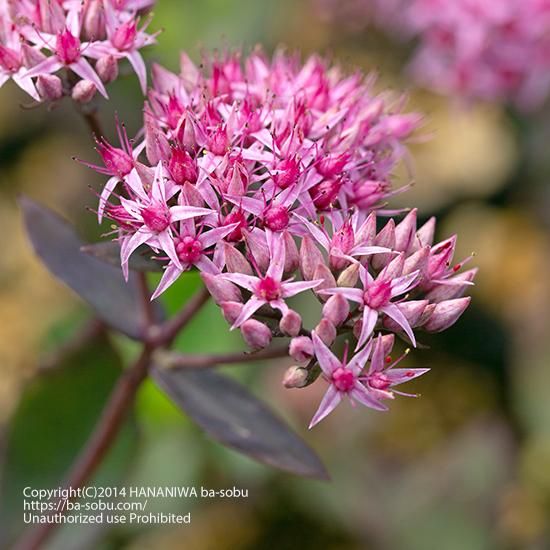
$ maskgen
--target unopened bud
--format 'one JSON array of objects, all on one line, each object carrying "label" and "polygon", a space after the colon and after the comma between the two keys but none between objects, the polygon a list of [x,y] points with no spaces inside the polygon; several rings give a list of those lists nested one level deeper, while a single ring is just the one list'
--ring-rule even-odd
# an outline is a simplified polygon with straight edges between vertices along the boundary
[{"label": "unopened bud", "polygon": [[188,182],[186,182],[182,187],[181,195],[185,200],[185,204],[191,206],[202,207],[204,203],[204,200],[202,196],[195,186]]},{"label": "unopened bud", "polygon": [[406,253],[409,252],[412,247],[415,237],[417,218],[417,209],[412,209],[405,217],[395,228],[395,249]]},{"label": "unopened bud", "polygon": [[264,232],[256,228],[251,231],[247,232],[245,236],[246,243],[249,250],[257,264],[260,270],[264,271],[268,268],[270,261],[270,254]]},{"label": "unopened bud", "polygon": [[253,319],[249,319],[240,327],[241,333],[246,344],[253,350],[259,350],[267,347],[271,343],[272,337],[272,333],[269,327],[258,321]]},{"label": "unopened bud", "polygon": [[[428,300],[412,300],[396,304],[396,306],[401,312],[407,320],[410,326],[413,328],[418,327],[423,317],[424,312],[429,303]],[[395,332],[401,332],[402,330],[401,326],[388,316],[385,316],[383,322],[384,327]]]},{"label": "unopened bud", "polygon": [[94,83],[88,80],[81,80],[73,87],[71,95],[73,100],[78,103],[84,104],[88,103],[92,100],[96,93],[97,89]]},{"label": "unopened bud", "polygon": [[456,299],[444,301],[437,304],[431,316],[423,328],[429,332],[440,332],[448,328],[454,324],[462,314],[468,306],[471,300],[470,296]]},{"label": "unopened bud", "polygon": [[289,389],[296,388],[302,388],[306,386],[307,382],[308,375],[308,371],[306,368],[298,366],[292,366],[288,368],[283,377],[282,383],[284,387]]},{"label": "unopened bud", "polygon": [[302,321],[301,317],[298,313],[293,310],[289,310],[282,317],[280,321],[279,326],[280,330],[285,334],[293,337],[297,336],[300,332],[302,325]]},{"label": "unopened bud", "polygon": [[431,246],[433,243],[435,233],[436,221],[435,217],[431,217],[416,233],[416,238],[415,240],[418,246]]},{"label": "unopened bud", "polygon": [[428,262],[430,251],[430,246],[425,246],[419,249],[406,259],[404,264],[403,271],[403,275],[409,274],[416,270],[420,271],[422,277],[427,269]]},{"label": "unopened bud", "polygon": [[253,273],[252,268],[250,264],[243,254],[232,245],[228,243],[224,243],[223,248],[225,256],[225,262],[228,271],[234,273],[241,273],[247,275],[252,275]]},{"label": "unopened bud", "polygon": [[94,41],[105,39],[105,15],[102,0],[91,0],[87,3],[84,17],[83,26],[84,36],[88,39]]},{"label": "unopened bud", "polygon": [[292,339],[289,346],[289,354],[293,359],[299,363],[305,363],[309,362],[312,358],[314,354],[314,350],[313,345],[311,339],[305,336],[299,336]]},{"label": "unopened bud", "polygon": [[234,284],[218,275],[214,275],[204,272],[201,275],[202,280],[216,303],[219,304],[229,301],[238,302],[242,301],[242,296],[238,288]]},{"label": "unopened bud", "polygon": [[314,279],[314,272],[318,265],[325,262],[321,253],[310,237],[304,236],[302,240],[300,251],[300,266],[302,275],[305,281]]},{"label": "unopened bud", "polygon": [[[386,225],[382,229],[375,238],[375,245],[391,249],[394,249],[395,245],[395,223],[391,218]],[[374,254],[371,259],[371,264],[375,270],[381,270],[394,256],[390,254]]]},{"label": "unopened bud", "polygon": [[41,99],[45,101],[54,101],[61,98],[63,94],[63,88],[61,79],[54,75],[43,74],[37,77],[36,87]]},{"label": "unopened bud", "polygon": [[291,234],[287,231],[284,232],[285,254],[285,259],[284,274],[291,274],[295,272],[298,268],[300,264],[300,257],[297,246]]},{"label": "unopened bud", "polygon": [[107,84],[113,82],[118,76],[118,63],[116,59],[113,55],[106,55],[98,59],[95,67],[97,73],[102,81]]},{"label": "unopened bud", "polygon": [[346,268],[338,277],[337,282],[337,286],[342,287],[354,287],[358,281],[359,275],[359,264],[353,263]]},{"label": "unopened bud", "polygon": [[477,268],[473,268],[462,273],[460,273],[446,280],[446,284],[439,284],[435,286],[427,293],[426,298],[433,302],[440,302],[461,297],[467,288],[470,287],[473,280],[478,270]]},{"label": "unopened bud", "polygon": [[225,320],[231,325],[233,325],[239,316],[243,308],[243,304],[239,302],[230,301],[226,301],[219,304],[222,311],[222,314]]},{"label": "unopened bud", "polygon": [[314,272],[313,280],[323,280],[318,286],[314,288],[314,291],[317,295],[322,301],[326,301],[328,297],[327,295],[317,293],[322,290],[336,287],[336,281],[332,273],[326,264],[323,263],[318,265]]},{"label": "unopened bud", "polygon": [[336,328],[332,322],[324,318],[318,324],[315,328],[315,332],[324,343],[328,346],[332,345],[336,338],[337,334]]},{"label": "unopened bud", "polygon": [[348,316],[350,311],[349,302],[340,294],[335,294],[329,298],[323,307],[322,312],[323,317],[329,320],[336,327],[344,323]]}]

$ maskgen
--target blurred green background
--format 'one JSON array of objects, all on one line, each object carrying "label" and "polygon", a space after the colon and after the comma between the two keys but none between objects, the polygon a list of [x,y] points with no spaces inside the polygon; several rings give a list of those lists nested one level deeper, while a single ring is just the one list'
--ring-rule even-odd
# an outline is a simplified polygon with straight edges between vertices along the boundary
[{"label": "blurred green background", "polygon": [[[407,52],[371,30],[353,33],[317,20],[308,1],[198,0],[158,0],[153,26],[165,30],[147,56],[176,70],[180,48],[198,60],[202,48],[252,47],[259,43],[269,52],[281,44],[306,54],[317,50],[349,66],[381,71],[380,85],[409,90],[411,108],[426,112],[425,140],[412,145],[416,185],[395,204],[418,207],[423,217],[439,216],[439,238],[458,232],[460,258],[475,250],[480,272],[473,291],[473,305],[454,328],[425,340],[432,348],[412,352],[409,362],[434,369],[412,387],[421,399],[397,399],[387,415],[344,406],[310,433],[305,428],[325,388],[321,382],[303,390],[285,390],[280,383],[287,361],[231,369],[291,422],[320,454],[333,478],[329,483],[303,480],[268,469],[212,443],[149,383],[140,390],[135,411],[95,482],[128,485],[186,485],[247,488],[250,496],[241,500],[157,500],[150,511],[193,512],[190,527],[63,528],[51,543],[50,548],[275,549],[357,549],[451,550],[550,548],[550,238],[550,108],[526,117],[496,105],[465,105],[412,88],[399,71]],[[86,321],[88,310],[37,263],[24,236],[16,203],[17,193],[26,193],[66,215],[89,241],[100,238],[93,216],[85,210],[96,202],[88,186],[98,187],[102,179],[70,158],[95,159],[88,130],[69,102],[53,110],[16,108],[28,100],[7,84],[0,92],[0,230],[3,237],[0,258],[0,438],[3,463],[0,546],[21,529],[21,487],[55,487],[89,433],[122,365],[137,352],[128,340],[102,336],[55,368],[48,368],[49,354]],[[177,345],[187,351],[242,349],[240,338],[229,331],[215,307],[208,306]],[[115,111],[135,133],[140,127],[142,101],[134,75],[113,84],[110,103],[100,102],[100,117],[111,136]],[[175,312],[198,284],[196,276],[188,275],[167,293],[165,305]]]}]

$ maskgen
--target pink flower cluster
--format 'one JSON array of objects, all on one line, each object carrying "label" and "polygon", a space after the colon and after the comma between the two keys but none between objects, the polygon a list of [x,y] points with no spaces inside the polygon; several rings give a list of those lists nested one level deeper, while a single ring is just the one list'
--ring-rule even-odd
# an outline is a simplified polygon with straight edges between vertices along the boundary
[{"label": "pink flower cluster", "polygon": [[10,79],[36,101],[54,101],[70,94],[76,102],[86,103],[91,100],[97,92],[107,98],[106,85],[117,78],[119,61],[127,58],[137,75],[144,93],[147,89],[146,68],[140,52],[142,48],[155,42],[155,37],[145,32],[148,21],[140,25],[140,14],[153,5],[155,0],[0,0],[0,87]]},{"label": "pink flower cluster", "polygon": [[543,0],[415,0],[407,12],[408,25],[412,33],[419,37],[420,43],[411,67],[415,75],[423,82],[444,93],[456,93],[462,96],[494,100],[514,101],[522,108],[534,108],[545,100],[550,90],[550,2]]},{"label": "pink flower cluster", "polygon": [[[387,2],[376,0],[347,0],[348,10],[355,13],[353,25],[357,25],[357,19],[380,26],[392,34],[417,39],[418,45],[410,65],[411,72],[419,82],[443,93],[457,95],[461,97],[512,102],[525,109],[536,108],[546,99],[550,91],[550,3],[546,0],[393,0]],[[316,0],[321,16],[330,15],[334,21],[342,22],[340,4],[330,0]]]},{"label": "pink flower cluster", "polygon": [[[325,416],[344,395],[376,409],[384,409],[383,400],[394,396],[391,387],[426,371],[395,369],[385,362],[396,334],[416,346],[416,330],[438,332],[454,324],[470,301],[462,296],[475,276],[475,270],[461,271],[463,261],[454,265],[455,236],[434,245],[435,219],[417,228],[417,211],[412,209],[397,224],[384,205],[396,191],[391,183],[393,169],[404,153],[404,140],[421,124],[420,115],[402,112],[403,99],[373,92],[373,80],[358,73],[347,75],[313,55],[302,65],[297,57],[278,52],[271,60],[258,51],[243,60],[235,53],[207,59],[199,69],[183,54],[179,75],[158,66],[153,67],[153,87],[145,104],[145,141],[134,148],[123,128],[119,127],[120,148],[103,141],[98,147],[104,166],[91,166],[110,177],[100,196],[98,214],[100,222],[105,216],[115,224],[123,271],[127,275],[132,254],[148,253],[163,264],[163,276],[152,298],[158,296],[188,270],[196,267],[233,330],[239,328],[246,343],[255,350],[267,347],[274,337],[290,337],[289,355],[303,367],[294,367],[285,378],[285,386],[298,387],[308,384],[319,363],[330,389],[313,423]],[[299,294],[323,305],[317,325],[306,330],[294,298]],[[338,361],[330,350],[341,333],[354,341],[355,357]]]}]

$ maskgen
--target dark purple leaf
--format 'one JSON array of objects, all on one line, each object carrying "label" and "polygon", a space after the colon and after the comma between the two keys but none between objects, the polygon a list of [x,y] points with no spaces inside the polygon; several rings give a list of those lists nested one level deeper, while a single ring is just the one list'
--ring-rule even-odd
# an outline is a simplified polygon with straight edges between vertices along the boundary
[{"label": "dark purple leaf", "polygon": [[154,368],[151,375],[171,399],[214,439],[225,445],[268,465],[302,476],[328,480],[328,475],[321,461],[302,439],[298,436],[264,404],[252,395],[241,385],[228,377],[212,371],[192,370],[185,371]]},{"label": "dark purple leaf", "polygon": [[127,284],[124,280],[121,270],[82,252],[81,248],[83,244],[71,226],[54,212],[26,197],[22,197],[19,202],[23,212],[26,229],[34,250],[52,274],[65,283],[93,308],[99,317],[110,326],[133,338],[140,339],[144,325],[138,286],[135,274],[131,274]]},{"label": "dark purple leaf", "polygon": [[[115,266],[120,266],[120,247],[118,243],[114,241],[107,241],[91,244],[86,244],[81,247],[82,251],[103,261]],[[147,247],[139,247],[132,255],[129,262],[129,267],[131,270],[145,272],[162,272],[163,263],[152,258],[152,252]]]}]

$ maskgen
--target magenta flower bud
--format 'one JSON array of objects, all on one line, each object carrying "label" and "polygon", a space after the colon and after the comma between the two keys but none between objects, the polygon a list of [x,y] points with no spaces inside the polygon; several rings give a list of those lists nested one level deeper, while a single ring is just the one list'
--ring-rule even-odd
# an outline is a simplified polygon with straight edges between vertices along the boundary
[{"label": "magenta flower bud", "polygon": [[317,266],[314,273],[313,280],[318,280],[319,279],[323,281],[316,287],[313,290],[316,294],[322,301],[326,301],[328,297],[325,295],[319,293],[320,290],[336,287],[336,281],[332,273],[326,264],[322,263]]},{"label": "magenta flower bud", "polygon": [[435,303],[429,303],[424,310],[420,318],[417,323],[417,326],[422,326],[428,321],[435,309],[436,305]]},{"label": "magenta flower bud", "polygon": [[283,231],[288,226],[290,219],[289,213],[286,207],[279,206],[275,205],[268,208],[265,212],[263,216],[263,220],[264,226],[275,232]]},{"label": "magenta flower bud", "polygon": [[247,228],[247,223],[246,216],[242,210],[238,209],[229,213],[224,219],[224,225],[230,225],[235,223],[239,224],[233,231],[226,236],[226,240],[230,242],[237,242],[243,240],[243,230]]},{"label": "magenta flower bud", "polygon": [[249,319],[240,327],[241,333],[246,344],[253,350],[259,350],[267,347],[271,343],[272,337],[271,329],[264,324],[254,319]]},{"label": "magenta flower bud", "polygon": [[436,304],[434,311],[428,320],[423,326],[424,329],[429,332],[440,332],[448,328],[454,324],[466,309],[470,303],[472,297],[457,298],[459,299],[447,300]]},{"label": "magenta flower bud", "polygon": [[172,148],[170,158],[168,164],[168,170],[172,179],[176,184],[181,185],[187,182],[194,184],[196,183],[198,176],[198,170],[196,162],[192,158],[187,151],[177,148]]},{"label": "magenta flower bud", "polygon": [[315,206],[319,210],[328,210],[336,200],[339,192],[342,186],[342,180],[332,179],[330,180],[325,180],[311,188],[309,192]]},{"label": "magenta flower bud", "polygon": [[385,267],[382,272],[384,275],[384,279],[387,280],[393,279],[401,276],[403,272],[405,260],[404,257],[404,253],[400,253],[399,255],[393,257],[393,258]]},{"label": "magenta flower bud", "polygon": [[473,268],[447,279],[446,284],[442,284],[436,285],[426,294],[426,298],[433,302],[440,302],[461,297],[468,287],[469,288],[476,275],[478,270],[477,268]]},{"label": "magenta flower bud", "polygon": [[114,81],[118,76],[118,63],[116,59],[113,55],[105,55],[98,59],[95,68],[97,73],[103,82],[107,84]]},{"label": "magenta flower bud", "polygon": [[141,215],[145,225],[149,229],[154,233],[161,233],[170,226],[170,212],[167,206],[163,204],[156,204],[152,203],[151,205],[141,210]]},{"label": "magenta flower bud", "polygon": [[430,250],[430,246],[425,246],[416,251],[412,255],[405,259],[403,270],[403,275],[409,274],[415,271],[420,271],[421,275],[421,280],[427,269]]},{"label": "magenta flower bud", "polygon": [[111,42],[114,47],[120,51],[127,51],[133,48],[137,33],[137,24],[135,20],[131,19],[118,27],[111,39]]},{"label": "magenta flower bud", "polygon": [[241,313],[243,307],[243,303],[231,301],[227,301],[225,302],[221,302],[219,305],[222,311],[222,314],[225,320],[231,325],[233,325]]},{"label": "magenta flower bud", "polygon": [[349,153],[343,153],[341,154],[328,154],[317,163],[317,172],[326,178],[333,178],[341,175],[349,159]]},{"label": "magenta flower bud", "polygon": [[354,287],[359,279],[359,264],[354,263],[349,266],[338,276],[337,283],[337,287]]},{"label": "magenta flower bud", "polygon": [[79,38],[72,35],[70,31],[67,29],[57,34],[55,51],[57,56],[65,65],[69,65],[79,60],[81,56],[81,50],[80,48],[81,44]]},{"label": "magenta flower bud", "polygon": [[0,68],[9,73],[17,71],[21,66],[21,62],[19,54],[15,51],[1,44],[0,45]]},{"label": "magenta flower bud", "polygon": [[86,38],[93,41],[102,40],[106,37],[106,33],[104,9],[102,2],[102,0],[89,0],[86,5],[86,10],[83,19],[83,31]]},{"label": "magenta flower bud", "polygon": [[315,328],[315,332],[324,343],[328,346],[332,345],[335,340],[337,335],[337,331],[335,326],[329,319],[323,318],[318,324]]},{"label": "magenta flower bud", "polygon": [[79,80],[73,88],[71,94],[72,98],[75,102],[83,104],[88,103],[92,100],[95,95],[97,91],[96,85],[92,82],[88,80]]},{"label": "magenta flower bud", "polygon": [[417,213],[417,209],[412,209],[405,217],[395,228],[395,250],[408,253],[412,248],[416,235]]},{"label": "magenta flower bud", "polygon": [[299,363],[305,363],[309,362],[312,358],[314,354],[313,344],[310,338],[306,336],[299,336],[292,339],[289,346],[289,354],[293,359]]},{"label": "magenta flower bud", "polygon": [[220,304],[227,301],[234,302],[238,302],[242,301],[242,297],[238,287],[218,276],[203,272],[201,275],[202,280],[216,303]]},{"label": "magenta flower bud", "polygon": [[243,254],[232,245],[228,243],[223,243],[223,249],[225,257],[225,261],[228,272],[237,273],[241,273],[247,275],[252,275],[253,271],[250,264]]},{"label": "magenta flower bud", "polygon": [[269,265],[270,261],[270,255],[265,236],[263,232],[257,229],[253,229],[252,231],[246,233],[245,238],[247,246],[258,266],[260,270],[265,271]]},{"label": "magenta flower bud", "polygon": [[[413,300],[409,301],[406,301],[396,304],[397,307],[407,320],[411,328],[414,328],[420,325],[424,318],[424,311],[429,304],[429,300]],[[403,332],[401,326],[388,316],[384,316],[383,321],[383,326],[389,330],[398,333]]]},{"label": "magenta flower bud", "polygon": [[382,342],[383,356],[385,357],[389,356],[393,348],[394,344],[395,338],[394,334],[388,334],[381,336]]},{"label": "magenta flower bud", "polygon": [[285,244],[285,260],[284,273],[289,275],[295,272],[298,268],[300,264],[300,257],[296,243],[294,239],[290,233],[285,232],[283,236]]},{"label": "magenta flower bud", "polygon": [[300,249],[300,268],[304,280],[313,280],[315,271],[318,265],[325,263],[321,253],[310,237],[304,235]]},{"label": "magenta flower bud", "polygon": [[61,79],[54,75],[43,74],[45,75],[39,75],[37,79],[36,86],[38,92],[41,98],[45,101],[54,101],[60,99],[63,95],[63,87]]},{"label": "magenta flower bud", "polygon": [[337,327],[343,324],[348,317],[350,310],[349,302],[340,294],[333,294],[324,305],[322,311],[322,316],[330,321],[333,325]]},{"label": "magenta flower bud", "polygon": [[291,158],[286,158],[281,161],[277,167],[278,173],[274,177],[275,184],[281,189],[285,189],[296,182],[300,174],[300,169],[298,161],[293,157]]},{"label": "magenta flower bud", "polygon": [[279,323],[279,328],[283,334],[293,337],[298,336],[302,327],[302,318],[298,313],[293,310],[289,309],[282,317]]},{"label": "magenta flower bud", "polygon": [[292,366],[288,368],[283,377],[282,383],[285,388],[289,389],[298,388],[302,388],[306,386],[307,382],[308,374],[309,374],[307,369],[303,367],[297,366]]},{"label": "magenta flower bud", "polygon": [[146,148],[146,153],[148,161],[154,166],[160,161],[169,157],[171,152],[170,146],[167,138],[161,131],[153,117],[146,110],[144,119],[144,123]]},{"label": "magenta flower bud", "polygon": [[[395,222],[391,218],[375,238],[375,245],[391,249],[395,249]],[[374,269],[378,270],[383,268],[394,256],[390,254],[377,254],[372,256],[371,263]]]},{"label": "magenta flower bud", "polygon": [[380,181],[366,180],[368,181],[355,181],[352,187],[352,195],[351,197],[352,201],[358,208],[367,210],[371,208],[382,200],[386,196],[389,185]]},{"label": "magenta flower bud", "polygon": [[375,212],[371,212],[365,221],[360,227],[357,232],[356,237],[356,241],[362,243],[366,246],[370,246],[374,245],[376,234],[376,224],[377,224]]},{"label": "magenta flower bud", "polygon": [[221,127],[218,127],[211,136],[209,140],[208,148],[213,154],[221,156],[226,154],[229,143],[227,135],[226,130]]}]

